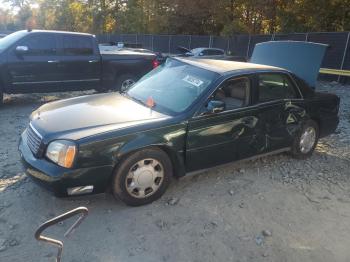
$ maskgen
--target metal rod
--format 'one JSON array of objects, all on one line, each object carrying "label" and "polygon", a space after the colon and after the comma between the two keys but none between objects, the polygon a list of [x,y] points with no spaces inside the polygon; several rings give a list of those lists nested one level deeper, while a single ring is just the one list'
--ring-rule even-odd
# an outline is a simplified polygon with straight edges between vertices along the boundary
[{"label": "metal rod", "polygon": [[[350,32],[348,32],[346,44],[344,50],[342,61],[340,69],[343,70],[343,69],[345,62],[346,57],[349,44]],[[337,81],[339,84],[341,77],[339,74]]]},{"label": "metal rod", "polygon": [[171,44],[171,35],[169,35],[168,48],[168,54],[170,54]]},{"label": "metal rod", "polygon": [[153,52],[154,50],[154,36],[152,33],[151,44],[151,48]]},{"label": "metal rod", "polygon": [[248,60],[249,55],[249,51],[251,39],[251,35],[249,33],[249,39],[246,53],[246,59]]},{"label": "metal rod", "polygon": [[228,37],[227,44],[227,48],[226,52],[230,51],[230,37]]}]

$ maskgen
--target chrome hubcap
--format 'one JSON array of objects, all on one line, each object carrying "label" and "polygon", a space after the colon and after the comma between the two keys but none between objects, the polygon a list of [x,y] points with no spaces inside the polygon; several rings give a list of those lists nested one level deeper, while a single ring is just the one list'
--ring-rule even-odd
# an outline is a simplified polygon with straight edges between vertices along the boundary
[{"label": "chrome hubcap", "polygon": [[308,153],[313,147],[315,143],[316,139],[316,132],[314,128],[312,127],[308,127],[301,136],[300,143],[300,151],[303,153]]},{"label": "chrome hubcap", "polygon": [[123,92],[130,88],[135,82],[135,81],[131,79],[127,79],[123,81],[121,85],[121,91],[123,91]]},{"label": "chrome hubcap", "polygon": [[158,161],[150,158],[151,159],[144,159],[138,162],[131,167],[129,171],[125,181],[127,190],[130,195],[136,198],[145,198],[150,196],[157,192],[161,185],[163,181],[164,177],[164,172],[162,164]]}]

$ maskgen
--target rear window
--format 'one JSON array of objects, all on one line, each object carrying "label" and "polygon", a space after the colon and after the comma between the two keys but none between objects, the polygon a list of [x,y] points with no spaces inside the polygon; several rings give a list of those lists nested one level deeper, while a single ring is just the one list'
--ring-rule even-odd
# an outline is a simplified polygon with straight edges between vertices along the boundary
[{"label": "rear window", "polygon": [[289,78],[282,74],[260,74],[259,77],[259,102],[266,102],[275,100],[296,98],[297,96],[294,88]]},{"label": "rear window", "polygon": [[84,36],[66,35],[68,36],[63,36],[63,53],[67,55],[91,55],[94,53],[93,44],[90,37],[88,36]]}]

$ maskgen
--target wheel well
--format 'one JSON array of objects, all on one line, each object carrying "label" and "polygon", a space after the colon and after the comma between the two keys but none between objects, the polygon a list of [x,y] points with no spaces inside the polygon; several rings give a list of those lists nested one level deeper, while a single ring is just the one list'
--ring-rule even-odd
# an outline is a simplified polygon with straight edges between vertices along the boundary
[{"label": "wheel well", "polygon": [[123,72],[117,72],[115,75],[115,81],[119,81],[119,79],[125,76],[131,76],[135,78],[135,80],[137,76],[134,74],[128,73],[125,71],[121,71]]},{"label": "wheel well", "polygon": [[112,185],[113,176],[116,170],[122,162],[125,159],[132,154],[133,154],[140,150],[153,148],[156,149],[160,150],[166,153],[170,160],[172,164],[173,170],[173,176],[176,177],[180,177],[185,175],[185,171],[183,163],[181,163],[181,161],[172,150],[168,147],[164,145],[151,145],[153,146],[149,146],[138,149],[133,150],[124,154],[118,157],[118,160],[114,167],[111,175],[110,176],[110,182],[108,185],[107,191],[110,190],[110,185]]},{"label": "wheel well", "polygon": [[316,118],[311,118],[311,120],[315,121],[318,126],[319,132],[320,134],[321,130],[321,120],[320,119],[315,117]]},{"label": "wheel well", "polygon": [[314,121],[315,121],[318,127],[318,133],[319,137],[322,137],[321,119],[317,118],[318,117],[314,117],[310,119]]},{"label": "wheel well", "polygon": [[162,146],[158,146],[159,149],[164,151],[168,156],[170,160],[172,163],[173,169],[173,173],[174,177],[180,177],[185,175],[185,172],[184,165],[181,159],[177,156],[175,152],[168,147],[164,145],[160,145]]}]

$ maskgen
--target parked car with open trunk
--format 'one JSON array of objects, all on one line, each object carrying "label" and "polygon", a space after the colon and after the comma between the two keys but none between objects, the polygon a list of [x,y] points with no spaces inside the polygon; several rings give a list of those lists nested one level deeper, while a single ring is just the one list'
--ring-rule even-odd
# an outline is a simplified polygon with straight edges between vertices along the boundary
[{"label": "parked car with open trunk", "polygon": [[146,75],[124,93],[104,94],[80,97],[48,103],[32,113],[30,120],[30,124],[21,137],[19,148],[27,174],[35,180],[60,196],[74,195],[104,192],[108,188],[112,189],[113,194],[129,205],[140,205],[149,203],[159,198],[166,190],[172,176],[180,177],[190,172],[242,159],[280,152],[288,151],[295,157],[303,159],[309,157],[315,149],[318,139],[334,132],[338,124],[339,98],[335,95],[316,92],[300,77],[284,69],[266,65],[216,60],[185,58],[169,58],[165,63]]}]

